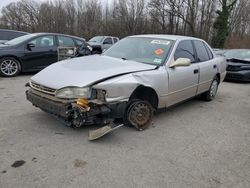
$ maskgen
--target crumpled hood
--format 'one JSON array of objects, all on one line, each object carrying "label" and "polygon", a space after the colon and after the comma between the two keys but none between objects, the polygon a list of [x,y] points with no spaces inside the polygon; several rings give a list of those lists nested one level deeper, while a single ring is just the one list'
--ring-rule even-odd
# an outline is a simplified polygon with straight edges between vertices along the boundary
[{"label": "crumpled hood", "polygon": [[236,66],[240,65],[244,65],[248,64],[249,65],[250,64],[250,60],[248,59],[238,59],[234,58],[232,59],[228,59],[227,62],[228,65],[236,65]]},{"label": "crumpled hood", "polygon": [[32,81],[42,85],[50,88],[57,89],[70,86],[83,87],[91,85],[101,80],[111,77],[123,74],[140,71],[147,70],[151,70],[156,67],[153,65],[149,65],[132,61],[122,60],[123,59],[114,58],[102,55],[91,55],[93,56],[88,56],[71,59],[55,63],[44,69],[32,77],[31,80]]}]

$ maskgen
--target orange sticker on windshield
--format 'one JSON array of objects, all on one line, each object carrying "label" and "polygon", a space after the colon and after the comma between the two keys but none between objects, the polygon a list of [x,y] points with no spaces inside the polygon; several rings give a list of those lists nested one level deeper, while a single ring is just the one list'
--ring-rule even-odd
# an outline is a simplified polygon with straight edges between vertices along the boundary
[{"label": "orange sticker on windshield", "polygon": [[164,52],[164,50],[160,48],[156,50],[153,52],[157,55],[162,55]]}]

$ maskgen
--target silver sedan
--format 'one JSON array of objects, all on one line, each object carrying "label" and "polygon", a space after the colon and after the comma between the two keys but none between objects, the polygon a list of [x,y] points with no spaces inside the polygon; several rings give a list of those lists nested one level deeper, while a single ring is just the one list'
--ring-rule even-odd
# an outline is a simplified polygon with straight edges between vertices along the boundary
[{"label": "silver sedan", "polygon": [[224,57],[216,57],[209,45],[203,40],[196,38],[182,36],[166,35],[139,35],[128,37],[118,42],[113,46],[102,54],[65,60],[54,64],[46,68],[31,78],[30,82],[27,84],[30,88],[26,93],[27,99],[34,105],[49,113],[57,116],[64,120],[67,125],[74,127],[80,127],[85,125],[102,124],[109,124],[121,120],[126,124],[131,125],[139,130],[143,130],[151,124],[154,112],[161,108],[166,108],[196,96],[200,96],[205,100],[210,101],[215,97],[219,84],[223,81],[226,74],[226,66]]}]

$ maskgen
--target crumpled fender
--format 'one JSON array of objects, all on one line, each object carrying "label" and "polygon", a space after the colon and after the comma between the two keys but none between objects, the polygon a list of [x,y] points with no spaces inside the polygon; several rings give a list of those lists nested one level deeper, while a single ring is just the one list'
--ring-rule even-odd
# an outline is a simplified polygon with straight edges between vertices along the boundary
[{"label": "crumpled fender", "polygon": [[158,69],[133,73],[128,74],[121,76],[116,77],[97,84],[93,86],[94,87],[92,88],[105,90],[107,92],[106,99],[107,102],[124,101],[128,101],[131,95],[136,88],[141,85],[147,87],[154,89],[158,96],[158,97],[160,101],[160,96],[167,92],[168,86],[168,76],[163,66]]}]

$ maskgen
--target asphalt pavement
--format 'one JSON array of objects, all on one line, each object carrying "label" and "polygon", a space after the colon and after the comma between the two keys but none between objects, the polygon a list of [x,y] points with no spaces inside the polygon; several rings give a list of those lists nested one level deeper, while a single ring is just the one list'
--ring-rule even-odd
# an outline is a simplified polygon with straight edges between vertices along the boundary
[{"label": "asphalt pavement", "polygon": [[194,99],[157,114],[151,127],[145,131],[139,132],[130,127],[123,127],[97,141],[92,142],[87,140],[88,130],[95,128],[90,126],[79,129],[68,128],[53,117],[33,106],[25,98],[25,84],[29,79],[31,75],[25,75],[12,78],[0,78],[0,188],[33,188],[37,187],[66,188],[88,187],[93,188],[97,187],[108,188],[149,187],[155,188],[159,187],[182,188],[190,187],[195,188],[229,188],[250,188],[250,84],[224,82],[220,85],[217,97],[211,102],[206,102]]}]

